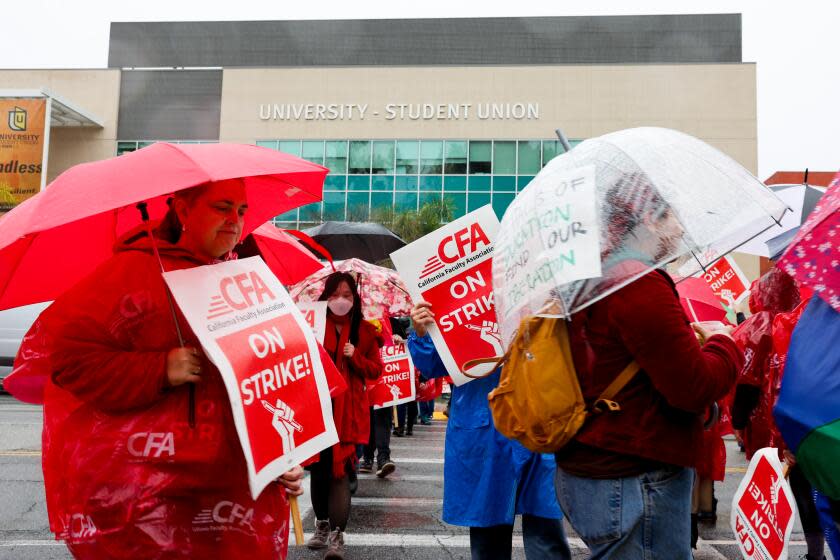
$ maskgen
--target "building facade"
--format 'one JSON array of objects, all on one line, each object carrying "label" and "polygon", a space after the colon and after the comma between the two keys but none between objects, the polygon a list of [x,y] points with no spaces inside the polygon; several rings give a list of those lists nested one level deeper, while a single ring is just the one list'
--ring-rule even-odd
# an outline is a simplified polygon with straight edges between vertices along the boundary
[{"label": "building facade", "polygon": [[619,129],[641,126],[676,128],[707,141],[755,172],[757,167],[755,65],[741,61],[741,17],[736,14],[701,15],[328,21],[112,23],[108,70],[0,71],[0,87],[50,87],[98,116],[104,126],[95,130],[74,130],[52,136],[48,174],[51,179],[71,165],[130,151],[155,141],[251,143],[295,154],[330,168],[322,201],[277,217],[278,226],[301,228],[327,220],[365,220],[382,209],[415,210],[430,201],[446,200],[459,215],[489,203],[500,216],[516,195],[549,160],[563,150],[554,131],[560,128],[573,143]]}]

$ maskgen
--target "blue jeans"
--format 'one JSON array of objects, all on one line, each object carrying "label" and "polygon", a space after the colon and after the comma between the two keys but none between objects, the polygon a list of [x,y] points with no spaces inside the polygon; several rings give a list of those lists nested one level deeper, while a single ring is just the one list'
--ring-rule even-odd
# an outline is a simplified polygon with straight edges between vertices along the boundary
[{"label": "blue jeans", "polygon": [[555,487],[559,504],[574,528],[591,551],[591,560],[691,560],[690,537],[690,514],[693,470],[681,467],[670,467],[633,477],[617,479],[592,479],[573,476],[558,468],[555,478]]},{"label": "blue jeans", "polygon": [[[552,519],[524,514],[522,518],[523,541],[526,560],[571,560],[571,553],[563,526],[562,520]],[[472,560],[510,560],[512,555],[512,525],[499,525],[488,527],[470,527],[470,543]]]}]

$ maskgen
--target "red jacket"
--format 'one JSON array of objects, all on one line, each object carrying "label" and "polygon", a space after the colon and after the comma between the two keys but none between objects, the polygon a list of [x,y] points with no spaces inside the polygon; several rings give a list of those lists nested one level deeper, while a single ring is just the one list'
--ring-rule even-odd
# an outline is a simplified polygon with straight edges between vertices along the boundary
[{"label": "red jacket", "polygon": [[734,382],[742,361],[742,355],[733,341],[724,336],[712,336],[701,349],[681,306],[672,281],[666,274],[653,271],[574,315],[571,340],[575,365],[585,400],[592,403],[631,361],[636,360],[642,369],[615,398],[622,411],[590,416],[577,437],[577,441],[593,447],[675,465],[694,466],[702,432],[701,414],[711,403],[725,395]]},{"label": "red jacket", "polygon": [[[288,505],[285,493],[277,483],[270,484],[255,502],[250,496],[245,462],[220,372],[204,358],[201,383],[196,384],[196,428],[188,427],[188,386],[168,387],[166,381],[166,355],[179,344],[159,265],[148,249],[148,240],[143,238],[129,246],[117,247],[117,254],[55,302],[40,318],[38,332],[52,378],[45,388],[43,465],[51,529],[68,543],[76,558],[284,558],[288,525]],[[183,269],[202,264],[185,251],[161,241],[160,247],[166,270]],[[181,314],[178,319],[187,344],[201,348]]]}]

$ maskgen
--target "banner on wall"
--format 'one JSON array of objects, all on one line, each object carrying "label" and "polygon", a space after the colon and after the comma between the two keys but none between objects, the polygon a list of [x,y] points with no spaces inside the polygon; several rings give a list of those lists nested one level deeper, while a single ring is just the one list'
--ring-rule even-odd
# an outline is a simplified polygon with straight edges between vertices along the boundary
[{"label": "banner on wall", "polygon": [[293,467],[339,441],[333,420],[328,384],[313,331],[276,277],[258,256],[223,263],[164,273],[164,278],[191,327],[198,337],[207,356],[220,370],[229,396],[236,428],[248,466],[250,490],[255,499],[269,483]]},{"label": "banner on wall", "polygon": [[429,332],[448,372],[456,385],[461,385],[472,380],[461,373],[461,367],[467,360],[504,355],[493,299],[492,270],[493,244],[499,228],[499,222],[491,206],[487,205],[460,218],[419,239],[391,254],[391,258],[414,301],[426,301],[432,305],[437,324],[430,327]]},{"label": "banner on wall", "polygon": [[48,98],[0,98],[0,167],[0,212],[6,212],[41,190],[45,176],[45,156],[47,148],[48,116]]}]

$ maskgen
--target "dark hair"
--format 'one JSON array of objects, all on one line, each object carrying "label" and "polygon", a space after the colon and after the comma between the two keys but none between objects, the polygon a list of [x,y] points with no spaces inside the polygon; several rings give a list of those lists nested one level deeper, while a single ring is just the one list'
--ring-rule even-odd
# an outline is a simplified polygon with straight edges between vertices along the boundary
[{"label": "dark hair", "polygon": [[351,344],[357,345],[359,338],[359,330],[362,319],[362,313],[361,298],[358,292],[357,283],[353,276],[346,272],[337,271],[331,274],[326,280],[324,290],[317,301],[326,301],[331,295],[335,293],[341,283],[346,281],[353,295],[353,306],[351,310],[350,327],[350,334],[349,339]]},{"label": "dark hair", "polygon": [[176,199],[184,200],[190,207],[203,192],[208,184],[204,184],[178,191],[171,197],[167,201],[168,209],[164,217],[161,221],[156,230],[156,236],[173,244],[177,243],[180,238],[182,231],[182,224],[179,219],[175,210],[174,203]]}]

